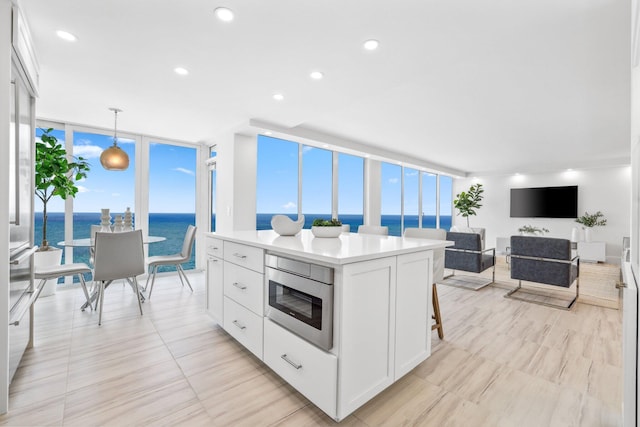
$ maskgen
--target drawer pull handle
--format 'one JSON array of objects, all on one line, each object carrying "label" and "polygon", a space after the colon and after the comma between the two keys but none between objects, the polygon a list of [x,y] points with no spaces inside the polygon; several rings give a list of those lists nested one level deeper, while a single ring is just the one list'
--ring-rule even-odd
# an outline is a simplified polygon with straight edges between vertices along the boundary
[{"label": "drawer pull handle", "polygon": [[281,358],[296,369],[297,370],[301,369],[302,367],[302,365],[294,362],[289,359],[286,354],[282,354],[284,355],[281,355]]},{"label": "drawer pull handle", "polygon": [[246,329],[246,326],[242,325],[241,323],[236,320],[235,319],[232,323],[237,327],[242,330]]},{"label": "drawer pull handle", "polygon": [[234,253],[233,256],[234,256],[241,259],[245,259],[248,257],[245,255],[243,255],[239,253]]},{"label": "drawer pull handle", "polygon": [[209,261],[215,262],[219,262],[217,261],[219,260],[213,257],[209,257],[209,259],[208,257]]},{"label": "drawer pull handle", "polygon": [[247,288],[248,287],[237,282],[234,282],[233,285],[234,286],[241,290],[246,290]]}]

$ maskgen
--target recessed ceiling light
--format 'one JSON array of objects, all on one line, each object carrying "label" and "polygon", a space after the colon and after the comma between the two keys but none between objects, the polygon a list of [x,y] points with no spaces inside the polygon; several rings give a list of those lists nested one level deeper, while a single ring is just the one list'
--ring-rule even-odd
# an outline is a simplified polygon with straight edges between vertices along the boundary
[{"label": "recessed ceiling light", "polygon": [[222,21],[227,22],[231,22],[234,18],[234,13],[229,9],[225,7],[219,7],[214,10],[215,15]]},{"label": "recessed ceiling light", "polygon": [[264,135],[268,136],[272,135],[272,132],[270,131],[266,131],[265,130]]},{"label": "recessed ceiling light", "polygon": [[72,42],[77,40],[77,37],[74,35],[68,32],[60,30],[59,29],[56,33],[58,37],[64,40]]},{"label": "recessed ceiling light", "polygon": [[282,101],[284,98],[283,94],[279,93],[277,93],[273,95],[273,99],[278,101]]},{"label": "recessed ceiling light", "polygon": [[174,71],[176,74],[184,76],[189,74],[189,71],[186,69],[182,67],[176,67],[174,70]]},{"label": "recessed ceiling light", "polygon": [[324,76],[324,74],[322,72],[318,71],[314,71],[310,73],[310,77],[315,80],[319,80],[323,78]]},{"label": "recessed ceiling light", "polygon": [[370,39],[370,40],[365,41],[363,45],[366,50],[375,50],[379,47],[379,43],[378,41],[374,39]]}]

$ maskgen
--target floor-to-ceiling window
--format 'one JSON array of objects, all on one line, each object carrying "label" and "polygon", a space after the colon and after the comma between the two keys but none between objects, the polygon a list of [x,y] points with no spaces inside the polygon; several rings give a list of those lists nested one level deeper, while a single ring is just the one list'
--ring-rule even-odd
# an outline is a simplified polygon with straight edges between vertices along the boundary
[{"label": "floor-to-ceiling window", "polygon": [[302,147],[302,203],[301,201],[302,212],[305,216],[305,228],[310,227],[314,219],[331,219],[332,215],[332,152],[327,150],[304,145]]},{"label": "floor-to-ceiling window", "polygon": [[423,171],[422,176],[422,228],[436,228],[437,224],[437,175]]},{"label": "floor-to-ceiling window", "polygon": [[404,229],[409,228],[415,228],[419,227],[419,217],[420,213],[419,198],[419,190],[420,172],[416,169],[404,167],[403,170],[403,225]]},{"label": "floor-to-ceiling window", "polygon": [[260,135],[258,139],[257,176],[256,188],[257,194],[256,206],[257,210],[257,218],[256,225],[258,230],[271,229],[270,221],[273,214],[286,214],[293,219],[297,219],[298,207],[298,156],[299,144],[292,142]]},{"label": "floor-to-ceiling window", "polygon": [[440,185],[439,197],[440,199],[440,216],[439,218],[440,222],[439,227],[448,231],[451,227],[452,223],[453,207],[452,195],[453,189],[453,179],[448,176],[440,175],[439,179]]},{"label": "floor-to-ceiling window", "polygon": [[[100,156],[103,150],[113,145],[113,135],[103,133],[74,130],[71,134],[73,139],[73,156],[86,158],[90,165],[90,170],[87,174],[87,178],[77,183],[78,192],[73,200],[73,238],[77,239],[90,237],[91,225],[99,225],[101,221],[101,209],[109,209],[112,226],[118,215],[123,216],[128,207],[135,213],[135,139],[118,136],[118,146],[129,155],[129,167],[124,171],[109,171],[103,168],[100,162]],[[73,262],[89,262],[90,256],[88,247],[74,247],[73,252]],[[63,216],[64,207],[59,215]]]},{"label": "floor-to-ceiling window", "polygon": [[[197,152],[195,148],[164,143],[151,142],[149,146],[149,190],[148,194],[149,206],[148,222],[150,235],[166,237],[165,241],[149,245],[149,255],[173,254],[180,253],[188,225],[195,225],[195,205],[196,197],[195,190],[196,184],[195,180]],[[192,252],[190,261],[181,266],[185,269],[193,269],[195,265],[195,253]],[[175,266],[160,266],[158,271],[175,271]]]},{"label": "floor-to-ceiling window", "polygon": [[357,230],[358,226],[363,224],[364,204],[364,159],[361,157],[342,153],[338,153],[338,218],[345,224],[349,224],[352,232]]},{"label": "floor-to-ceiling window", "polygon": [[401,213],[402,209],[402,167],[391,163],[382,162],[381,167],[381,225],[388,227],[390,235],[400,236],[402,232],[402,227],[401,223],[402,219]]}]

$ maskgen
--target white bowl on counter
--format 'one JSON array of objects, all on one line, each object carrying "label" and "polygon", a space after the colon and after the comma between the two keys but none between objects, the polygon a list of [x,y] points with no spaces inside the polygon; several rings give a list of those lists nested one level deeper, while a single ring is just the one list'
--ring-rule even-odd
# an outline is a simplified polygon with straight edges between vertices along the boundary
[{"label": "white bowl on counter", "polygon": [[342,232],[342,226],[312,226],[311,231],[315,237],[324,238],[332,238],[339,237]]},{"label": "white bowl on counter", "polygon": [[300,215],[297,221],[293,221],[292,219],[285,215],[274,215],[271,220],[271,225],[273,230],[278,234],[282,236],[291,236],[295,235],[300,232],[304,224],[305,219],[304,215]]}]

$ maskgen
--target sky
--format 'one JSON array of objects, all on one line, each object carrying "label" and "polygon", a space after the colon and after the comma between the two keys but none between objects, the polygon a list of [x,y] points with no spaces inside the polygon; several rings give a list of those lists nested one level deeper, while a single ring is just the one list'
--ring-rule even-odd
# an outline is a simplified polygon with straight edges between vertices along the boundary
[{"label": "sky", "polygon": [[[129,155],[130,165],[126,171],[106,171],[100,164],[99,157],[103,150],[113,144],[113,136],[82,132],[74,132],[74,140],[73,149],[74,155],[83,157],[90,163],[91,169],[87,174],[87,178],[76,183],[79,190],[74,200],[74,212],[99,212],[101,208],[109,208],[113,213],[124,212],[128,206],[134,211],[135,205],[135,145],[133,140],[118,138],[118,145]],[[195,211],[195,183],[196,149],[152,142],[150,146],[149,195],[149,213],[191,213]],[[54,197],[48,204],[48,212],[64,212],[64,201],[59,197]],[[64,131],[54,129],[53,134],[61,144],[65,144]],[[36,197],[36,211],[42,211],[42,203]],[[36,134],[37,139],[43,133],[42,129],[37,129]]]},{"label": "sky", "polygon": [[[298,186],[298,143],[265,136],[258,136],[257,209],[258,213],[296,213],[298,209],[297,202]],[[302,155],[302,213],[331,214],[331,197],[332,151],[307,146],[303,146]],[[363,194],[364,158],[340,153],[338,160],[338,213],[343,214],[363,214]],[[382,215],[399,215],[401,211],[402,167],[392,163],[382,162],[381,201]],[[418,215],[420,211],[418,204],[418,196],[420,175],[418,169],[404,168],[405,197],[404,205],[405,215]],[[436,215],[436,175],[424,173],[423,178],[423,207],[422,212],[426,215]],[[451,178],[442,176],[441,214],[451,215]]]},{"label": "sky", "polygon": [[[79,191],[74,200],[74,212],[99,212],[101,208],[108,208],[114,213],[124,212],[128,206],[135,212],[135,142],[130,139],[118,138],[118,144],[129,155],[130,165],[126,171],[107,171],[100,165],[99,157],[103,150],[113,144],[113,136],[83,132],[74,132],[74,155],[84,157],[92,165],[87,178],[76,183]],[[195,185],[196,149],[152,142],[150,146],[149,195],[149,213],[191,213],[195,211]],[[257,213],[296,213],[298,209],[298,144],[293,142],[259,135],[258,140]],[[302,146],[302,213],[307,214],[331,214],[332,169],[332,151],[308,146]],[[340,214],[363,215],[364,162],[363,157],[338,153],[338,208]],[[399,165],[382,162],[382,215],[399,215],[401,207],[402,169]],[[405,197],[404,205],[405,215],[417,215],[420,210],[418,203],[418,182],[420,175],[416,169],[404,168]],[[427,215],[435,215],[436,205],[436,176],[424,173],[423,178],[423,212]],[[451,197],[451,179],[442,176],[441,213],[450,215]],[[64,212],[64,201],[55,196],[48,204],[48,212]],[[64,131],[54,130],[53,135],[64,145]],[[36,199],[36,211],[43,210],[40,201]],[[37,129],[36,138],[42,134],[42,129]]]}]

